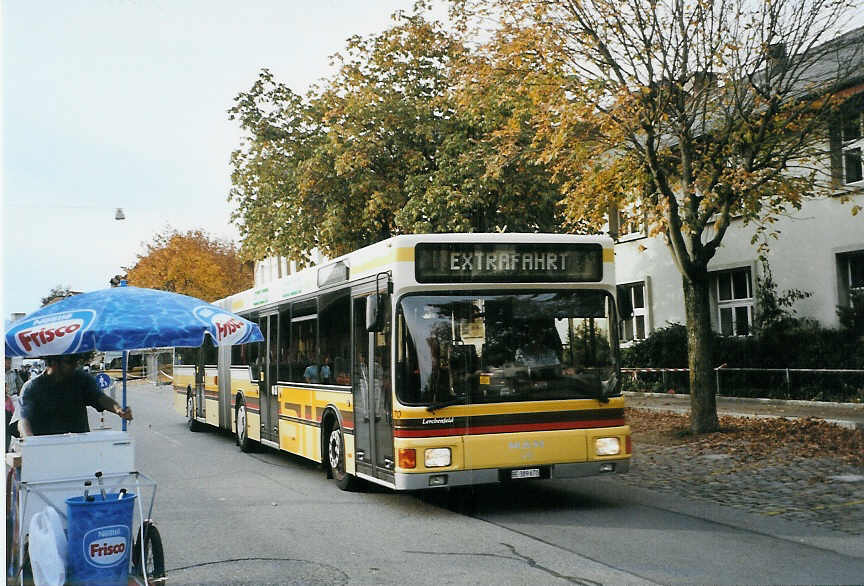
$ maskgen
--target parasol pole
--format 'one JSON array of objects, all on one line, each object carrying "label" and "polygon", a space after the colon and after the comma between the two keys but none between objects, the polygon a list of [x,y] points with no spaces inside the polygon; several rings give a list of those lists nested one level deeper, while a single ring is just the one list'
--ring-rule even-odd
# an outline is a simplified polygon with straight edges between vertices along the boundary
[{"label": "parasol pole", "polygon": [[[125,409],[127,404],[127,369],[128,351],[124,350],[122,354],[122,408]],[[127,430],[127,419],[121,419],[122,423],[122,432]]]},{"label": "parasol pole", "polygon": [[[123,349],[122,356],[122,403],[121,407],[125,410],[127,405],[127,375],[128,351]],[[127,431],[127,421],[125,418],[121,420],[122,422],[122,431]],[[126,279],[121,279],[119,285],[121,287],[126,287],[127,283]]]}]

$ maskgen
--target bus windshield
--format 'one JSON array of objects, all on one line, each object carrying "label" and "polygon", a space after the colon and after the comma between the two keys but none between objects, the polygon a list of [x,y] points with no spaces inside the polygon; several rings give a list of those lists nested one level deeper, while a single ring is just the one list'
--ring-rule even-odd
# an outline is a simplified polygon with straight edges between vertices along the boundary
[{"label": "bus windshield", "polygon": [[582,398],[602,398],[618,393],[617,326],[612,295],[598,289],[510,294],[415,295],[402,298],[397,313],[397,340],[396,391],[400,402],[407,405],[428,405],[434,408],[458,404],[550,400]]}]

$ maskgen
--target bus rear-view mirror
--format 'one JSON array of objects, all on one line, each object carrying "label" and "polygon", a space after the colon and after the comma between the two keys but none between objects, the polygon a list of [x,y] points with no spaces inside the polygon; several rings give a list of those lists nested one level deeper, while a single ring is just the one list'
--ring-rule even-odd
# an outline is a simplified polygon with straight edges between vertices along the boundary
[{"label": "bus rear-view mirror", "polygon": [[379,332],[383,331],[384,319],[384,296],[380,294],[374,294],[366,297],[366,328],[368,332]]}]

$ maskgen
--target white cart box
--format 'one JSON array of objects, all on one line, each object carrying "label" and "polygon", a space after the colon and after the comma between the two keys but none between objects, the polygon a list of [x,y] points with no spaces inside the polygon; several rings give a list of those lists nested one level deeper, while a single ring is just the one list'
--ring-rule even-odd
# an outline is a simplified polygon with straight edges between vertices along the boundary
[{"label": "white cart box", "polygon": [[104,474],[123,474],[135,471],[134,443],[131,435],[126,432],[113,430],[103,430],[84,433],[41,436],[31,436],[21,442],[21,482],[36,482],[91,477],[99,470]]}]

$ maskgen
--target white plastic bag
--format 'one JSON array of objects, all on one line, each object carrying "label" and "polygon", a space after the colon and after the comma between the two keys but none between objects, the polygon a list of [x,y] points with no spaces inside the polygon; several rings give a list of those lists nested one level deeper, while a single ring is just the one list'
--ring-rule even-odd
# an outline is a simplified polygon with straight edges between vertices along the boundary
[{"label": "white plastic bag", "polygon": [[20,420],[21,404],[20,395],[12,395],[10,398],[14,408],[13,414],[10,421],[10,424],[15,423]]},{"label": "white plastic bag", "polygon": [[65,583],[66,573],[65,563],[68,545],[59,514],[51,506],[33,515],[30,522],[29,543],[29,553],[35,586],[61,586]]}]

